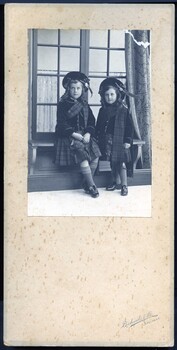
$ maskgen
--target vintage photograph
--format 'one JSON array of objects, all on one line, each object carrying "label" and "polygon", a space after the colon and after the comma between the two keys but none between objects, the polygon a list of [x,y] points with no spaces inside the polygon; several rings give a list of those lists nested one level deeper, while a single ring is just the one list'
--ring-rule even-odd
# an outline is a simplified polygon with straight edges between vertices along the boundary
[{"label": "vintage photograph", "polygon": [[151,217],[151,163],[152,155],[151,132],[151,86],[150,82],[151,70],[151,36],[149,30],[101,30],[29,29],[28,35],[29,76],[28,135],[28,216],[96,216]]},{"label": "vintage photograph", "polygon": [[174,345],[174,233],[173,225],[174,199],[174,7],[170,4],[87,4],[7,4],[5,14],[5,126],[4,187],[5,191],[4,252],[5,293],[4,298],[4,343],[8,346],[53,346],[156,347],[169,347]]}]

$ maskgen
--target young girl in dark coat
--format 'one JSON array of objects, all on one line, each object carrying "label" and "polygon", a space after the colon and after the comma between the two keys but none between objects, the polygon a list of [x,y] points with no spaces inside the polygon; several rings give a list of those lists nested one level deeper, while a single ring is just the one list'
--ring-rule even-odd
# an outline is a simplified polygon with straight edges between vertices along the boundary
[{"label": "young girl in dark coat", "polygon": [[128,193],[127,180],[127,171],[129,176],[133,176],[133,166],[130,152],[133,141],[133,126],[130,114],[124,100],[126,94],[131,95],[126,91],[122,82],[115,78],[107,78],[100,84],[99,93],[101,97],[101,102],[102,106],[100,109],[97,121],[96,132],[98,142],[102,155],[102,159],[106,159],[110,161],[112,178],[110,183],[106,188],[108,191],[112,191],[116,189],[121,181],[121,195],[125,197]]},{"label": "young girl in dark coat", "polygon": [[63,86],[66,90],[59,103],[57,114],[56,137],[56,163],[61,166],[70,166],[76,164],[80,164],[80,169],[84,179],[83,184],[86,193],[90,194],[94,198],[98,197],[99,193],[94,182],[93,177],[98,164],[98,160],[101,154],[96,141],[94,138],[95,130],[95,119],[91,109],[86,100],[86,93],[89,89],[91,91],[89,84],[89,80],[86,75],[80,72],[70,72],[63,78]]}]

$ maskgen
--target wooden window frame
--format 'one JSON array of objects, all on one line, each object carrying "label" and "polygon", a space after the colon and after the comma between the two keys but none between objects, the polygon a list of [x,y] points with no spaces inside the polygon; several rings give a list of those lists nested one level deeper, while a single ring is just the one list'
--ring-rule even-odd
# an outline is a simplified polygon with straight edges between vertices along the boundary
[{"label": "wooden window frame", "polygon": [[[116,50],[117,51],[125,51],[125,48],[118,48],[110,47],[110,30],[108,30],[107,47],[89,46],[90,30],[80,30],[80,45],[66,45],[60,44],[60,30],[58,30],[58,44],[41,44],[37,42],[37,29],[33,29],[32,32],[32,111],[31,136],[32,140],[45,141],[53,141],[54,137],[54,132],[37,132],[37,106],[57,106],[59,102],[60,90],[60,79],[64,77],[65,74],[60,74],[60,48],[80,48],[80,70],[84,73],[90,78],[100,78],[104,79],[109,77],[110,57],[110,51]],[[57,47],[58,51],[57,73],[53,74],[37,73],[37,59],[38,47]],[[51,76],[57,78],[57,103],[41,103],[37,102],[37,80],[38,76]],[[107,59],[106,76],[102,75],[97,75],[89,74],[89,49],[103,50],[107,51]],[[100,104],[89,103],[92,106],[100,107]],[[126,79],[126,73],[125,76],[116,76],[119,78]]]},{"label": "wooden window frame", "polygon": [[[102,78],[103,80],[109,77],[113,77],[112,75],[110,76],[110,51],[124,51],[125,53],[125,47],[123,48],[116,47],[118,48],[112,47],[110,45],[110,30],[108,30],[107,43],[107,47],[101,47],[93,46],[89,46],[89,42],[88,45],[88,50],[93,49],[98,50],[102,50],[107,51],[107,66],[106,75],[97,75],[89,74],[89,71],[88,74],[89,78],[94,78],[94,79],[98,78]],[[90,103],[90,106],[97,107],[98,107],[102,104],[93,103]],[[123,76],[116,76],[116,78],[125,79],[126,79],[126,74]],[[88,55],[89,57],[89,54]],[[89,68],[89,65],[88,66]]]},{"label": "wooden window frame", "polygon": [[[54,132],[37,132],[37,107],[40,106],[57,106],[59,102],[60,90],[59,92],[60,86],[60,78],[65,77],[63,76],[65,75],[60,73],[60,48],[66,47],[67,48],[78,48],[80,51],[80,65],[79,69],[81,69],[81,51],[84,51],[85,47],[84,46],[84,36],[82,32],[82,35],[80,30],[80,41],[79,45],[61,45],[60,42],[60,30],[58,30],[58,43],[56,44],[41,44],[37,43],[37,29],[33,29],[32,32],[33,49],[32,58],[32,65],[33,69],[32,74],[32,128],[31,132],[32,136],[32,140],[45,141],[52,141],[54,138]],[[37,59],[38,47],[55,47],[58,49],[57,56],[58,60],[57,61],[57,72],[56,74],[42,73],[38,73],[37,70]],[[38,76],[47,76],[56,77],[57,79],[57,102],[53,103],[43,103],[45,102],[39,103],[37,100],[37,80]],[[83,70],[84,72],[85,68],[83,65]],[[82,36],[82,42],[81,40],[81,36]],[[87,31],[82,31],[85,32]]]}]

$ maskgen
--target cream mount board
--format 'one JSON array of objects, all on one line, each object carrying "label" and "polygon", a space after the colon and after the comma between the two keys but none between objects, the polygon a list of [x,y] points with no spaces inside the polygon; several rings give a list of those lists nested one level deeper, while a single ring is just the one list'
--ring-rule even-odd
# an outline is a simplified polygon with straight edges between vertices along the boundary
[{"label": "cream mount board", "polygon": [[[65,345],[156,346],[173,346],[174,311],[173,300],[174,272],[173,268],[174,258],[173,205],[174,179],[173,175],[174,147],[174,6],[170,4],[88,4],[84,5],[76,4],[6,4],[5,9],[5,184],[4,284],[4,344],[11,346]],[[150,30],[152,38],[151,57],[152,142],[152,216],[147,218],[97,217],[28,217],[27,173],[28,141],[28,29],[105,29]]]}]

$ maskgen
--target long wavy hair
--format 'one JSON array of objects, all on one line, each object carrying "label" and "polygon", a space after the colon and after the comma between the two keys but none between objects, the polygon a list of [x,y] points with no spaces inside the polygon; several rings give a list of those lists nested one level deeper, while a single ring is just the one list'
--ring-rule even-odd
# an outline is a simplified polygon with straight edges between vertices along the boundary
[{"label": "long wavy hair", "polygon": [[69,99],[71,98],[69,90],[70,88],[71,83],[76,83],[80,82],[82,86],[82,93],[80,97],[79,98],[80,101],[83,102],[87,102],[87,96],[86,94],[88,90],[81,81],[77,80],[70,80],[69,84],[68,84],[64,93],[61,97],[60,100],[60,102],[64,102]]}]

